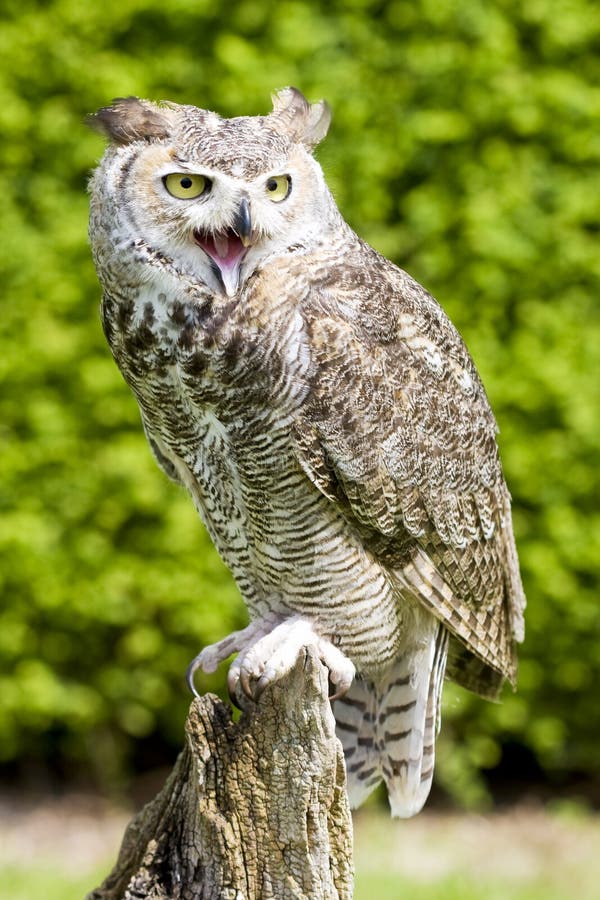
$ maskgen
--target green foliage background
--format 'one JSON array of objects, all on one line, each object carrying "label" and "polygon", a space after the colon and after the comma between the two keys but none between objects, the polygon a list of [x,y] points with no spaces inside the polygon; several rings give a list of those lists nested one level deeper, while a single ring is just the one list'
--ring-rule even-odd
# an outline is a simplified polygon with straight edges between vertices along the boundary
[{"label": "green foliage background", "polygon": [[[473,773],[498,767],[507,746],[521,745],[551,778],[576,770],[598,776],[600,623],[597,593],[600,521],[593,499],[598,463],[597,399],[600,157],[600,7],[591,0],[380,0],[215,3],[203,0],[105,0],[100,4],[3,0],[4,21],[0,33],[1,224],[0,409],[0,545],[2,596],[0,611],[0,759],[92,774],[113,784],[134,766],[161,760],[179,745],[188,700],[181,673],[199,647],[245,621],[237,593],[196,519],[191,502],[156,469],[142,435],[137,409],[105,346],[97,315],[99,292],[86,241],[86,178],[102,151],[102,140],[81,125],[84,116],[116,96],[134,95],[193,103],[230,115],[267,112],[271,90],[294,83],[312,99],[326,97],[334,110],[333,128],[319,155],[341,209],[358,233],[428,286],[461,330],[483,376],[497,418],[529,605],[518,693],[493,706],[457,689],[447,688],[437,779],[450,793],[476,803],[483,789]],[[221,687],[223,672],[201,684],[205,689]]]}]

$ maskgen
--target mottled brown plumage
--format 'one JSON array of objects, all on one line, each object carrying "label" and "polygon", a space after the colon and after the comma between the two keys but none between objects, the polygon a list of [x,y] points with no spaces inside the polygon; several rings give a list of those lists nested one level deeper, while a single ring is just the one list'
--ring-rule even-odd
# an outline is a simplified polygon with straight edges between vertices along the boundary
[{"label": "mottled brown plumage", "polygon": [[359,239],[341,218],[310,150],[325,135],[330,117],[325,103],[309,105],[299,92],[289,88],[276,95],[270,116],[224,120],[209,111],[172,104],[160,106],[128,97],[98,112],[92,120],[112,141],[92,181],[91,243],[103,290],[103,323],[115,359],[138,400],[150,445],[164,471],[187,488],[221,555],[233,573],[251,614],[249,628],[203,651],[194,663],[208,670],[237,650],[229,684],[251,695],[293,665],[299,645],[313,642],[339,690],[334,709],[347,760],[351,797],[357,803],[384,777],[394,813],[408,816],[421,808],[431,783],[443,674],[486,696],[495,698],[505,678],[515,683],[515,641],[522,640],[524,600],[511,525],[509,496],[502,474],[495,439],[496,426],[481,382],[460,336],[432,297],[407,275]]}]

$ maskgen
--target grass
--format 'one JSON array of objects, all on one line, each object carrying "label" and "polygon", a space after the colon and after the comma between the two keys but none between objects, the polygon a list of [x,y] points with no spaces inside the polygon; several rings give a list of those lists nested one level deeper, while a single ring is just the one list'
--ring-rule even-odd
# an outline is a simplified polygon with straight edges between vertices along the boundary
[{"label": "grass", "polygon": [[[407,822],[392,821],[384,814],[371,811],[359,812],[355,821],[356,900],[528,900],[594,900],[600,896],[600,818],[589,814],[568,815],[537,809],[516,809],[487,816],[427,813]],[[0,899],[5,900],[81,900],[89,890],[99,885],[113,864],[127,814],[72,805],[65,807],[64,802],[36,806],[16,813],[2,805],[0,824]]]},{"label": "grass", "polygon": [[91,889],[100,884],[110,867],[110,860],[103,866],[97,866],[87,871],[82,870],[72,874],[68,872],[68,862],[64,861],[58,865],[53,865],[46,862],[41,864],[33,860],[29,864],[0,866],[0,899],[5,900],[49,900],[82,900]]},{"label": "grass", "polygon": [[567,813],[551,812],[540,808],[517,809],[485,816],[471,814],[424,814],[409,822],[387,821],[381,814],[357,813],[355,825],[356,900],[402,900],[538,900],[598,900],[600,896],[600,818],[572,809]]},{"label": "grass", "polygon": [[543,881],[536,881],[516,888],[506,880],[474,882],[468,879],[451,877],[442,879],[426,885],[405,879],[379,875],[364,877],[357,879],[354,900],[401,900],[406,897],[412,900],[567,900],[577,896],[578,900],[584,897],[588,900],[593,900],[598,897],[597,888],[595,893],[578,894],[567,893]]},{"label": "grass", "polygon": [[[357,872],[354,900],[401,900],[406,897],[412,900],[510,900],[571,900],[575,896],[580,900],[598,900],[598,882],[591,883],[592,879],[587,878],[588,886],[557,887],[551,878],[536,879],[516,887],[510,878],[480,881],[454,876],[443,876],[426,883],[404,878],[400,875],[375,873],[367,869]],[[66,864],[61,868],[34,863],[29,867],[10,866],[0,867],[0,897],[4,900],[32,900],[37,897],[46,900],[82,900],[88,891],[99,885],[110,868],[112,861],[108,859],[105,864],[77,874],[69,875]]]}]

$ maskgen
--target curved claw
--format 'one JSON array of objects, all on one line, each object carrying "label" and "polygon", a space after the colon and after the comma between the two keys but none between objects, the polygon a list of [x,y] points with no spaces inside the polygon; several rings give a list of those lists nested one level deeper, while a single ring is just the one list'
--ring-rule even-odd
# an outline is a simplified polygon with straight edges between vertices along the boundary
[{"label": "curved claw", "polygon": [[332,703],[337,700],[344,696],[347,692],[351,684],[346,684],[342,683],[338,688],[334,694],[329,694],[329,701]]},{"label": "curved claw", "polygon": [[346,694],[350,687],[354,679],[354,666],[352,670],[342,671],[329,671],[329,677],[330,683],[336,691],[332,694],[329,697],[330,702],[333,702]]},{"label": "curved claw", "polygon": [[250,682],[251,676],[250,672],[242,667],[240,670],[239,679],[244,693],[249,699],[253,701],[257,698]]},{"label": "curved claw", "polygon": [[266,672],[261,675],[256,684],[254,688],[254,695],[253,699],[257,702],[265,689],[273,680],[272,676]]},{"label": "curved claw", "polygon": [[231,702],[236,708],[242,712],[244,712],[244,707],[241,702],[237,690],[237,686],[239,682],[237,680],[234,688],[231,687],[230,682],[228,677],[227,681],[227,685],[228,695]]},{"label": "curved claw", "polygon": [[186,671],[186,682],[191,692],[196,698],[200,698],[200,695],[197,690],[194,683],[194,677],[196,672],[200,666],[200,655],[198,655],[190,663]]},{"label": "curved claw", "polygon": [[237,690],[240,679],[239,665],[236,660],[230,667],[227,676],[227,687],[230,698],[232,698],[237,695]]},{"label": "curved claw", "polygon": [[342,653],[337,646],[327,640],[322,639],[319,643],[319,658],[329,671],[329,680],[335,691],[329,698],[332,703],[336,700],[341,698],[349,689],[355,677],[355,668],[351,660]]}]

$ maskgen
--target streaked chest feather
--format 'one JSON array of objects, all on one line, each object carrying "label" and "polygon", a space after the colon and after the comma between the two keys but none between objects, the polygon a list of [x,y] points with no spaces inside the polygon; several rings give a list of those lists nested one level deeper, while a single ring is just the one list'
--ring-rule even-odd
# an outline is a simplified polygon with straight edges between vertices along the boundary
[{"label": "streaked chest feather", "polygon": [[287,416],[298,407],[306,393],[306,375],[311,362],[304,322],[300,313],[290,304],[266,302],[259,289],[231,300],[209,294],[188,298],[169,294],[152,285],[140,289],[134,300],[105,296],[103,309],[106,332],[117,362],[141,403],[149,396],[162,403],[163,413],[179,417],[179,405],[197,410],[213,407],[220,420],[229,423],[239,421],[249,425],[252,418],[261,419],[268,415]]}]

